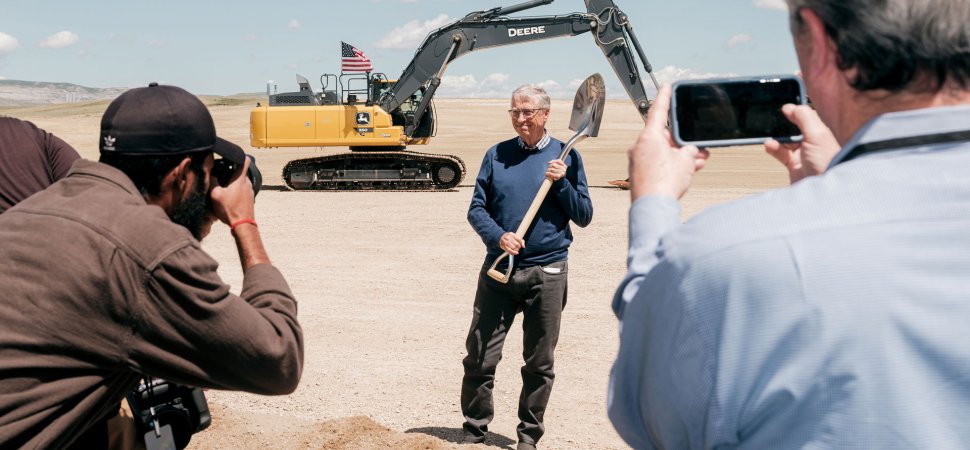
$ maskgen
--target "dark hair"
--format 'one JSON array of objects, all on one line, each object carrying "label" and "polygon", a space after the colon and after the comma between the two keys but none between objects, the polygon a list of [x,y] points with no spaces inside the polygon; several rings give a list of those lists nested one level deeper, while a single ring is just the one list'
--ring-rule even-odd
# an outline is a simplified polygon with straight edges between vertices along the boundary
[{"label": "dark hair", "polygon": [[204,163],[210,152],[195,152],[197,153],[167,156],[150,156],[109,153],[102,153],[100,157],[99,162],[112,166],[122,171],[128,176],[143,195],[155,195],[159,194],[163,178],[183,161],[187,157],[191,157],[190,169],[200,178],[204,176]]},{"label": "dark hair", "polygon": [[836,44],[840,70],[857,69],[857,74],[850,84],[860,91],[881,89],[892,91],[913,90],[925,90],[938,91],[950,81],[965,89],[970,77],[970,3],[966,0],[943,0],[925,1],[903,0],[789,0],[793,32],[800,33],[804,24],[799,13],[802,8],[809,8],[821,18],[826,32]]}]

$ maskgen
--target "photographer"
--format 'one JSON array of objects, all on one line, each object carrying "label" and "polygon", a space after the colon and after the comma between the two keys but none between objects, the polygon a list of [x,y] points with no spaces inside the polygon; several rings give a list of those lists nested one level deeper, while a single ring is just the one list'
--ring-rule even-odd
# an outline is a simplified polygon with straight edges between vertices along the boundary
[{"label": "photographer", "polygon": [[[0,447],[65,448],[107,415],[144,374],[191,386],[241,390],[263,394],[287,394],[296,388],[303,365],[302,333],[296,318],[296,302],[280,272],[270,264],[253,215],[253,186],[244,174],[250,165],[240,148],[217,137],[207,108],[194,96],[177,87],[153,85],[128,91],[111,103],[103,116],[100,137],[101,163],[79,161],[65,178],[0,215],[0,283],[7,294],[0,304],[0,436]],[[245,277],[240,297],[232,294],[216,273],[217,263],[202,250],[198,242],[214,217],[231,226]],[[210,174],[215,163],[213,152],[242,167],[224,187]]]},{"label": "photographer", "polygon": [[792,186],[705,211],[681,226],[678,200],[690,186],[694,173],[705,165],[708,153],[693,147],[676,148],[665,128],[671,90],[661,90],[638,140],[629,151],[632,198],[628,270],[612,305],[622,323],[620,348],[610,379],[609,415],[619,433],[633,448],[961,448],[970,440],[966,418],[970,413],[970,350],[965,344],[970,311],[970,196],[970,61],[967,0],[789,0],[791,28],[804,82],[819,115],[806,106],[785,105],[784,114],[800,128],[806,140],[797,145],[766,144],[766,150],[789,169]]}]

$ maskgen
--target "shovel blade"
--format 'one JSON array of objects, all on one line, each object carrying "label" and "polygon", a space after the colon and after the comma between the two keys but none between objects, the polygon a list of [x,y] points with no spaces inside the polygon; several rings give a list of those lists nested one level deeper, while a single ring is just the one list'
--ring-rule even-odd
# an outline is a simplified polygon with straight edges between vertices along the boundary
[{"label": "shovel blade", "polygon": [[578,89],[575,96],[569,126],[570,130],[577,132],[577,135],[583,135],[591,137],[596,137],[600,128],[606,97],[604,80],[600,74],[596,73],[587,78]]}]

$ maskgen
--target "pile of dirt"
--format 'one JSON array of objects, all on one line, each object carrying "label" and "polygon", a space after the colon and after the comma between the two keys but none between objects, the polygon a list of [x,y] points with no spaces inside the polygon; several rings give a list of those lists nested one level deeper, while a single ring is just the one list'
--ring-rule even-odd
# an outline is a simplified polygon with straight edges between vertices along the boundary
[{"label": "pile of dirt", "polygon": [[330,450],[367,450],[390,449],[413,450],[444,450],[452,447],[443,441],[434,437],[422,434],[410,434],[394,431],[364,416],[356,416],[325,421],[316,426],[316,430],[310,436],[320,441],[319,447],[313,447]]},{"label": "pile of dirt", "polygon": [[[235,448],[272,448],[318,450],[451,450],[455,449],[472,450],[478,446],[461,447],[419,430],[410,430],[406,432],[395,431],[366,416],[352,416],[318,421],[260,413],[236,411],[231,412],[218,403],[209,403],[213,419],[211,426],[193,437],[189,448],[196,450]],[[457,434],[448,438],[461,436]]]}]

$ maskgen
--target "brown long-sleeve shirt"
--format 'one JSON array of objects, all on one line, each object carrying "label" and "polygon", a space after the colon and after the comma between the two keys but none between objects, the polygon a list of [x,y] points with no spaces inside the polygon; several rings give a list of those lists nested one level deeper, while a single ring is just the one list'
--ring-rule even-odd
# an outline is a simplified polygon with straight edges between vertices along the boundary
[{"label": "brown long-sleeve shirt", "polygon": [[286,394],[296,389],[302,369],[303,353],[302,332],[296,318],[297,304],[280,271],[267,264],[256,265],[245,272],[241,296],[234,296],[217,275],[217,264],[184,227],[173,223],[161,208],[147,204],[127,176],[110,166],[82,160],[75,164],[67,178],[0,215],[0,387],[0,447],[59,448],[67,445],[94,422],[110,411],[143,374],[194,386],[248,391],[263,394]]},{"label": "brown long-sleeve shirt", "polygon": [[33,123],[9,117],[0,117],[0,213],[35,193],[42,190],[66,175],[71,166],[80,156],[72,147],[57,137],[37,127]]}]

